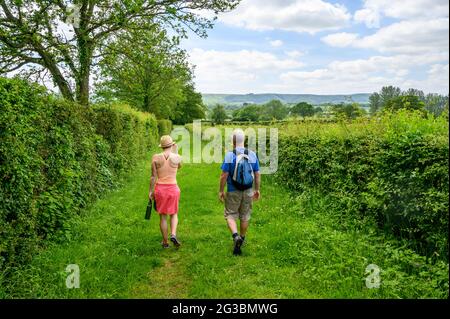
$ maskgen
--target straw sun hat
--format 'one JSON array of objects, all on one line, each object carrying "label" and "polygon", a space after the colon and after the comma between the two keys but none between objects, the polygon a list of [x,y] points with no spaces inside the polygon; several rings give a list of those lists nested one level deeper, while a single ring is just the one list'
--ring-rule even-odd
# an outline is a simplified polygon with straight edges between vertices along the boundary
[{"label": "straw sun hat", "polygon": [[163,148],[167,148],[173,146],[175,144],[172,139],[171,136],[167,135],[165,135],[161,137],[159,147]]}]

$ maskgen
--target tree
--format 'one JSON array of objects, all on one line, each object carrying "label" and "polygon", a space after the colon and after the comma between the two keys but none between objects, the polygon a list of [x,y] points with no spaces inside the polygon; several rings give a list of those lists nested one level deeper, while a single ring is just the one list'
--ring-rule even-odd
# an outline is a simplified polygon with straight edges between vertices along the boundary
[{"label": "tree", "polygon": [[247,105],[233,112],[233,120],[238,121],[250,121],[255,122],[259,120],[261,112],[261,106],[255,105]]},{"label": "tree", "polygon": [[374,114],[382,108],[382,99],[379,93],[376,92],[369,96],[369,103],[370,113],[373,114]]},{"label": "tree", "polygon": [[405,96],[399,96],[388,101],[388,102],[384,108],[384,110],[393,112],[397,111],[401,109],[412,110],[417,110],[421,111],[425,114],[426,113],[425,108],[425,103],[419,99],[419,97],[411,95],[407,95]]},{"label": "tree", "polygon": [[[206,36],[206,30],[212,27],[213,20],[205,18],[205,15],[199,15],[200,10],[209,10],[216,14],[233,9],[240,0],[213,0],[195,1],[173,0],[168,1],[142,0],[80,0],[60,1],[32,0],[28,1],[0,0],[0,57],[0,74],[19,70],[26,76],[45,81],[48,74],[64,98],[85,104],[89,103],[91,72],[105,56],[103,50],[116,41],[117,37],[132,30],[137,33],[151,29],[153,25],[158,24],[170,27],[181,37],[185,37],[189,28],[202,37]],[[58,27],[66,22],[72,22],[64,28]]]},{"label": "tree", "polygon": [[366,111],[360,107],[361,106],[357,103],[346,104],[341,103],[341,104],[334,105],[330,108],[337,118],[339,118],[354,119],[358,117],[360,117],[366,114]]},{"label": "tree", "polygon": [[274,120],[272,119],[280,120],[284,119],[288,114],[289,110],[281,101],[277,100],[271,100],[271,101],[263,105],[263,113],[260,118],[262,120]]},{"label": "tree", "polygon": [[415,96],[419,98],[419,100],[424,101],[425,101],[425,95],[423,91],[417,89],[411,88],[406,91],[402,93],[402,95],[411,96]]},{"label": "tree", "polygon": [[306,102],[300,102],[292,107],[291,110],[291,114],[294,115],[305,117],[309,117],[314,115],[315,114],[315,110],[313,106],[310,104]]},{"label": "tree", "polygon": [[439,115],[447,119],[448,122],[449,118],[449,104],[448,95],[447,98],[445,105],[441,114]]},{"label": "tree", "polygon": [[319,106],[317,107],[315,107],[314,110],[314,114],[319,115],[317,116],[321,116],[323,112],[323,109]]},{"label": "tree", "polygon": [[218,104],[213,108],[211,116],[212,119],[215,124],[223,124],[227,118],[227,114],[226,114],[224,106]]},{"label": "tree", "polygon": [[179,48],[177,39],[169,39],[165,31],[156,26],[151,29],[137,33],[133,31],[121,35],[114,44],[105,49],[106,56],[99,64],[102,74],[103,81],[97,86],[96,95],[106,99],[117,99],[125,101],[142,110],[155,114],[157,118],[168,118],[172,116],[178,103],[184,99],[185,88],[192,78],[190,67],[187,61],[187,53]]},{"label": "tree", "polygon": [[196,92],[194,87],[191,83],[184,88],[183,93],[185,99],[179,102],[172,118],[173,123],[176,124],[181,125],[192,122],[193,120],[205,118],[205,106],[203,105],[202,96],[200,93]]},{"label": "tree", "polygon": [[449,97],[438,94],[433,94],[431,93],[426,95],[424,101],[425,105],[425,109],[436,116],[442,115],[443,110],[444,112],[446,105],[448,109],[448,105]]},{"label": "tree", "polygon": [[386,105],[390,100],[395,98],[401,95],[401,89],[397,87],[391,86],[385,86],[387,87],[382,87],[380,94],[381,103],[382,107],[385,107]]}]

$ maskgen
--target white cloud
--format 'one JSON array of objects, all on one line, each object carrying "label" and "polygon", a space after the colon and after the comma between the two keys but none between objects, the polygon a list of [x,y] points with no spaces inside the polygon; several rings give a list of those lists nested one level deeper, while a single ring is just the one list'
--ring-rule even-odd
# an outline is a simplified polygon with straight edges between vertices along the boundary
[{"label": "white cloud", "polygon": [[281,47],[283,45],[283,41],[279,40],[272,40],[274,41],[270,41],[270,45],[273,47]]},{"label": "white cloud", "polygon": [[[435,1],[413,0],[407,2],[396,0],[366,0],[363,8],[355,13],[353,20],[364,23],[369,27],[379,27],[372,35],[363,36],[353,33],[338,33],[330,34],[321,38],[322,42],[334,47],[348,47],[374,50],[384,54],[383,56],[373,56],[368,58],[349,61],[333,61],[325,68],[319,68],[322,77],[317,78],[317,72],[313,71],[309,73],[287,72],[281,76],[285,83],[307,83],[311,90],[317,90],[315,86],[330,87],[337,91],[353,92],[358,91],[378,90],[375,86],[394,85],[406,89],[412,87],[421,89],[428,92],[448,93],[449,28],[448,9],[448,1],[434,0]],[[401,20],[380,28],[381,22],[383,16]],[[422,73],[423,68],[429,68],[428,72]]]},{"label": "white cloud", "polygon": [[400,19],[414,19],[418,18],[422,19],[427,18],[427,19],[442,18],[448,17],[449,7],[449,0],[410,0],[406,1],[402,0],[365,0],[363,8],[355,12],[354,19],[357,22],[365,23],[369,27],[379,27],[382,16]]},{"label": "white cloud", "polygon": [[325,30],[336,30],[347,26],[351,19],[351,15],[343,5],[334,4],[321,0],[243,0],[237,8],[229,13],[224,14],[219,17],[219,20],[227,24],[248,29],[261,31],[278,29],[288,31],[314,33]]},{"label": "white cloud", "polygon": [[[281,82],[278,86],[278,89],[284,88],[299,92],[323,94],[324,90],[330,94],[336,93],[344,94],[360,92],[370,92],[377,91],[383,86],[389,85],[400,86],[403,90],[412,87],[429,92],[448,93],[449,80],[448,77],[448,64],[434,63],[442,60],[444,56],[437,54],[426,56],[416,56],[414,57],[402,55],[390,56],[374,56],[367,59],[363,59],[343,61],[334,61],[328,64],[326,68],[321,68],[310,71],[287,71],[280,75]],[[424,78],[413,81],[405,77],[409,74],[411,68],[428,65],[432,64],[431,68]]]},{"label": "white cloud", "polygon": [[327,44],[331,46],[338,47],[344,47],[349,46],[355,43],[355,41],[358,37],[358,34],[353,33],[349,33],[343,32],[344,33],[339,33],[331,34],[321,38],[322,41]]},{"label": "white cloud", "polygon": [[343,33],[330,34],[322,38],[322,41],[332,46],[341,47],[352,46],[358,48],[374,49],[384,53],[411,54],[411,55],[446,51],[449,50],[449,18],[438,18],[440,19],[403,21],[395,23],[380,29],[375,33],[371,35],[363,37],[359,37],[355,34]]},{"label": "white cloud", "polygon": [[297,58],[302,56],[306,53],[296,50],[292,50],[290,51],[285,51],[285,54],[290,57],[293,58]]},{"label": "white cloud", "polygon": [[354,16],[354,20],[359,23],[365,23],[368,28],[376,28],[380,27],[380,13],[376,10],[366,9],[363,9],[356,11]]},{"label": "white cloud", "polygon": [[[448,0],[364,0],[363,7],[352,16],[344,6],[320,0],[243,0],[240,6],[234,11],[219,16],[219,20],[227,25],[259,31],[282,30],[314,34],[321,31],[336,32],[320,37],[322,42],[333,47],[348,48],[345,53],[352,54],[351,50],[362,49],[357,53],[368,57],[351,60],[339,60],[339,54],[344,50],[337,50],[333,61],[321,62],[331,54],[323,54],[315,44],[305,43],[307,48],[316,54],[305,57],[315,68],[305,69],[304,64],[297,60],[306,53],[291,49],[292,42],[283,38],[284,41],[266,37],[265,41],[273,47],[281,47],[283,52],[278,55],[254,50],[231,51],[194,49],[191,53],[191,62],[198,66],[195,70],[197,88],[203,92],[218,93],[278,92],[285,93],[345,94],[377,91],[383,86],[392,85],[407,89],[411,87],[421,89],[427,92],[448,93],[449,79],[449,35]],[[349,25],[352,20],[372,28],[377,28],[371,35],[336,31]],[[369,57],[366,50],[378,52]]]},{"label": "white cloud", "polygon": [[261,86],[263,82],[276,80],[283,71],[297,69],[305,64],[290,58],[284,59],[270,53],[252,50],[228,51],[206,50],[196,48],[189,53],[190,57],[190,61],[195,67],[194,71],[196,79],[197,89],[205,93],[247,93],[253,91],[253,88]]},{"label": "white cloud", "polygon": [[444,65],[442,64],[435,64],[433,65],[432,65],[430,70],[428,72],[429,75],[433,77],[442,76],[442,75],[446,75],[447,80],[448,79],[449,69],[449,64]]},{"label": "white cloud", "polygon": [[442,51],[448,51],[449,45],[448,33],[449,33],[449,18],[439,18],[441,19],[403,21],[393,24],[381,29],[372,35],[362,38],[358,44],[359,47],[376,49],[382,52],[409,53],[420,53]]},{"label": "white cloud", "polygon": [[435,92],[445,94],[449,94],[449,64],[435,64],[430,66],[430,68],[427,73],[427,77],[423,79],[414,80],[412,79],[405,81],[404,86],[410,88],[420,88],[426,92]]}]

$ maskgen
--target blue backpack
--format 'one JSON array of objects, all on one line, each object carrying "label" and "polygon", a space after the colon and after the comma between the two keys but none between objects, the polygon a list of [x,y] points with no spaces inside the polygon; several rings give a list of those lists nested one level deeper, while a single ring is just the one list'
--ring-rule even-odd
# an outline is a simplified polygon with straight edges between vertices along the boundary
[{"label": "blue backpack", "polygon": [[245,190],[250,189],[253,185],[254,174],[252,166],[249,161],[248,149],[245,149],[243,154],[238,154],[234,148],[233,153],[236,157],[236,162],[232,178],[232,182],[236,189],[241,190]]}]

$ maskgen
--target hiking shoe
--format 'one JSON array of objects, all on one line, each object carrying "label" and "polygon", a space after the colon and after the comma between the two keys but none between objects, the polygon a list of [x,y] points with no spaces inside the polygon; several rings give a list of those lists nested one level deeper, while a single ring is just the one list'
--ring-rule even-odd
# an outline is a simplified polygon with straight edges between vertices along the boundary
[{"label": "hiking shoe", "polygon": [[234,245],[233,254],[236,255],[240,255],[242,254],[241,247],[243,243],[243,241],[241,237],[240,236],[236,236],[234,239]]},{"label": "hiking shoe", "polygon": [[174,245],[177,249],[178,248],[182,245],[181,244],[176,237],[177,236],[171,235],[170,240]]},{"label": "hiking shoe", "polygon": [[167,243],[162,242],[161,244],[163,249],[167,249],[170,248],[169,244]]}]

